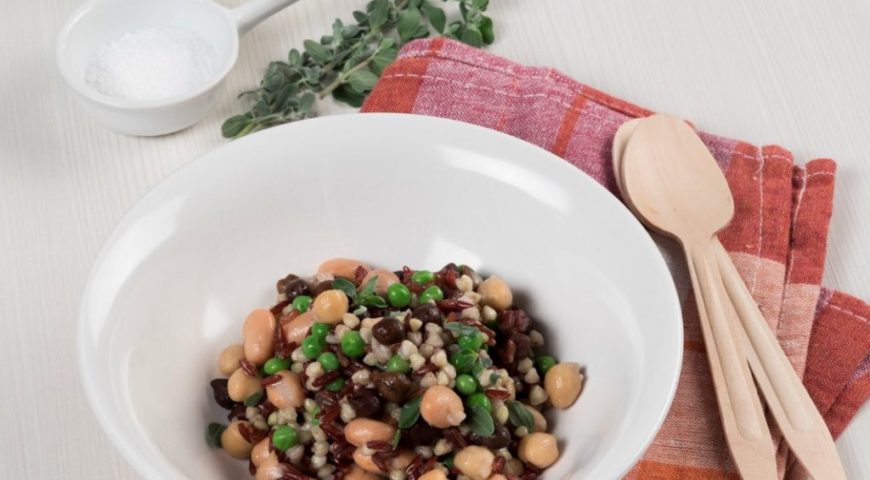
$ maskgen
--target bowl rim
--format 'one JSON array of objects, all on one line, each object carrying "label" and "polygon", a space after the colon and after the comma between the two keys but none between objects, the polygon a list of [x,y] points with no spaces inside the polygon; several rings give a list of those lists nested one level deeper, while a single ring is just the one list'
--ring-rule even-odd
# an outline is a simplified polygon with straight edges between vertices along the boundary
[{"label": "bowl rim", "polygon": [[[201,155],[172,172],[148,190],[131,205],[114,227],[102,246],[92,265],[82,292],[78,312],[76,341],[79,376],[91,410],[115,447],[136,471],[147,478],[162,478],[159,473],[169,471],[179,478],[188,478],[169,462],[157,465],[136,449],[121,430],[99,415],[104,400],[97,389],[97,382],[88,369],[87,349],[89,336],[88,305],[96,275],[100,270],[106,257],[135,211],[158,189],[168,181],[208,160],[211,155],[230,144],[226,143]],[[473,130],[481,135],[490,135],[502,142],[510,142],[522,148],[532,148],[544,154],[540,161],[552,162],[564,171],[566,175],[574,175],[592,189],[597,189],[609,199],[605,202],[615,202],[622,206],[614,195],[593,179],[565,160],[535,145],[513,136],[488,128],[454,120],[415,114],[383,113],[367,113],[360,115],[332,115],[307,119],[302,122],[308,125],[315,123],[367,122],[371,119],[385,119],[398,129],[419,122],[434,132],[449,127]],[[671,366],[667,390],[650,429],[636,446],[630,456],[631,460],[620,469],[620,479],[632,469],[655,438],[672,406],[682,368],[683,348],[683,326],[681,305],[673,278],[663,256],[648,234],[644,240],[653,251],[654,267],[663,278],[669,280],[664,288],[670,292],[667,301],[661,299],[670,311],[667,316],[675,319],[671,345],[662,349],[671,352],[666,360]],[[300,121],[264,130],[234,141],[233,145],[248,143],[270,135],[280,135],[282,131],[295,128]],[[643,225],[624,207],[624,214],[643,231]]]},{"label": "bowl rim", "polygon": [[120,0],[89,0],[72,12],[59,31],[55,44],[55,63],[65,83],[79,95],[101,106],[130,111],[142,111],[177,106],[207,93],[219,85],[230,72],[237,62],[239,53],[240,36],[236,22],[230,10],[209,0],[180,0],[200,5],[204,8],[210,8],[220,13],[226,22],[231,35],[230,55],[222,68],[215,73],[209,80],[189,92],[155,100],[130,100],[106,95],[88,86],[83,78],[79,78],[71,72],[71,68],[64,54],[67,49],[67,40],[71,32],[83,18],[100,5],[118,2]]}]

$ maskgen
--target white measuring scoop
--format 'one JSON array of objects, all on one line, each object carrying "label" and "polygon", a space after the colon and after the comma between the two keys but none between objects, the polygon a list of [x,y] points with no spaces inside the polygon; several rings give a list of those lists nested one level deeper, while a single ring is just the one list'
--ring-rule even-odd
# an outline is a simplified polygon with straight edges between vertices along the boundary
[{"label": "white measuring scoop", "polygon": [[[60,31],[56,53],[59,70],[86,112],[111,129],[131,135],[148,136],[167,134],[189,127],[203,118],[220,98],[223,82],[235,63],[239,49],[239,36],[273,14],[298,0],[250,0],[238,8],[228,9],[209,0],[90,0],[73,13]],[[209,44],[217,58],[217,67],[212,76],[190,92],[158,100],[129,100],[106,95],[86,83],[86,72],[90,59],[101,46],[126,34],[145,28],[173,28],[190,30]]]}]

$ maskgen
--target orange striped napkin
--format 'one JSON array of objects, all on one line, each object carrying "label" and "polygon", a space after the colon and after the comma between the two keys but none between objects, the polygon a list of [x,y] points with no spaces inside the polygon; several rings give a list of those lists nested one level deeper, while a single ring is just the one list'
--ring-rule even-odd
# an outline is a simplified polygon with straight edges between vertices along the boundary
[{"label": "orange striped napkin", "polygon": [[[774,331],[835,436],[839,435],[870,393],[870,305],[853,297],[821,287],[836,168],[832,159],[816,159],[798,167],[788,151],[778,146],[760,146],[703,133],[702,137],[724,171],[735,198],[735,218],[720,237]],[[611,167],[611,143],[618,126],[631,118],[648,115],[649,111],[585,86],[551,69],[523,66],[456,42],[435,39],[415,41],[403,48],[398,60],[387,69],[364,106],[363,111],[402,112],[438,116],[486,126],[521,138],[559,155],[618,195]],[[684,266],[673,255],[672,270],[683,299],[685,351],[680,382],[671,411],[656,439],[626,478],[679,479],[737,478],[721,430],[697,316]],[[800,467],[789,459],[785,445],[776,437],[781,477],[800,478]]]}]

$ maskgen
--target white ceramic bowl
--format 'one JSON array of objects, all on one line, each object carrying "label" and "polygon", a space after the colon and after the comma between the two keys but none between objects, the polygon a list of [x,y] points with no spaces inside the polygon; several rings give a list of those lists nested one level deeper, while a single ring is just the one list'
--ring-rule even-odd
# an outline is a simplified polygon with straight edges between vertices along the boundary
[{"label": "white ceramic bowl", "polygon": [[405,115],[367,114],[321,118],[274,128],[231,143],[195,161],[166,179],[138,202],[112,234],[94,266],[81,305],[78,345],[83,384],[98,420],[127,460],[146,478],[244,478],[247,465],[207,448],[202,435],[208,422],[224,419],[224,412],[211,401],[207,381],[217,376],[216,358],[223,347],[240,339],[242,322],[249,310],[274,302],[274,282],[288,272],[311,273],[322,259],[345,255],[392,268],[403,265],[437,268],[450,261],[472,265],[485,273],[498,273],[510,282],[520,302],[542,326],[557,357],[586,365],[588,377],[583,395],[571,409],[550,415],[555,434],[561,439],[562,459],[546,472],[545,479],[579,478],[608,479],[620,477],[647,447],[669,408],[679,373],[682,341],[681,319],[675,290],[663,260],[644,228],[608,192],[566,162],[530,144],[490,130],[434,118]]}]

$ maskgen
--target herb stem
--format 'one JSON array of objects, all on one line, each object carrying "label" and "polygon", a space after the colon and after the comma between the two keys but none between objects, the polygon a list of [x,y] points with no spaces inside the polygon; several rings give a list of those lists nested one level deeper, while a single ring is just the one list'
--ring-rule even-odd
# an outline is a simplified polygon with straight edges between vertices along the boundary
[{"label": "herb stem", "polygon": [[353,106],[359,106],[374,87],[385,67],[396,58],[400,47],[414,39],[423,38],[435,33],[479,47],[493,43],[493,21],[482,13],[488,8],[489,0],[452,0],[459,5],[460,18],[448,23],[446,13],[436,0],[370,0],[364,10],[352,12],[356,24],[345,24],[339,19],[332,23],[332,34],[323,36],[320,41],[306,40],[303,49],[291,49],[285,60],[271,62],[258,88],[244,92],[238,97],[251,101],[248,112],[226,119],[221,128],[224,138],[237,138],[262,129],[315,116],[316,102],[329,96]]},{"label": "herb stem", "polygon": [[379,50],[377,50],[372,55],[347,71],[342,73],[332,82],[321,90],[318,95],[318,98],[322,100],[345,82],[348,77],[355,72],[362,70],[368,67],[372,60]]}]

